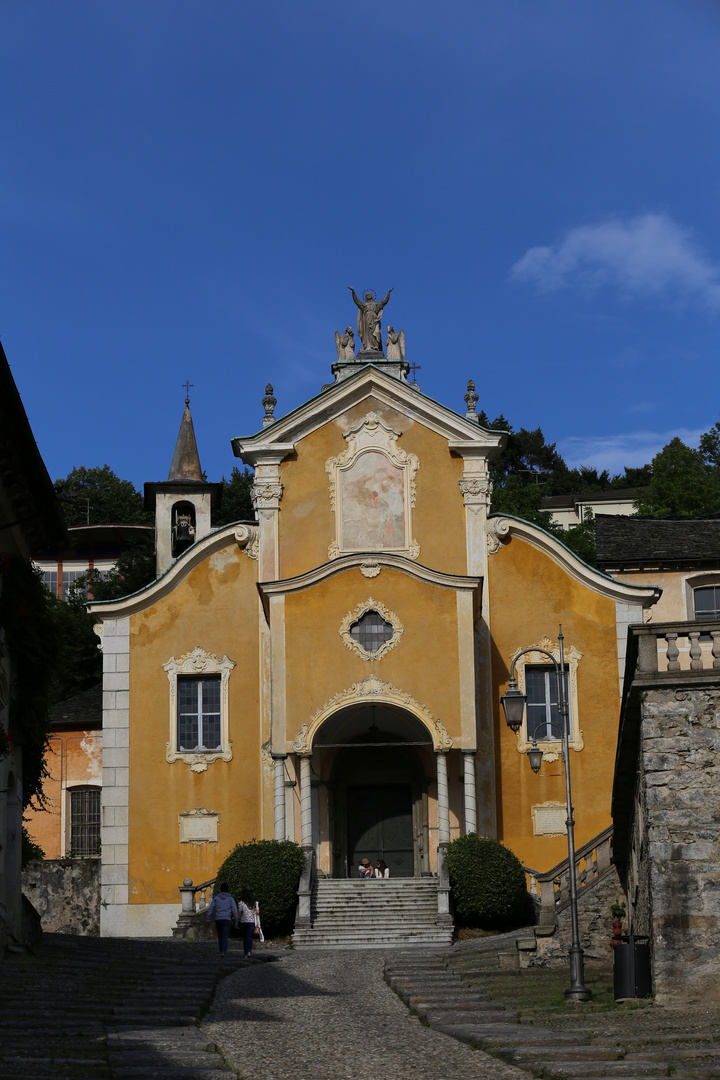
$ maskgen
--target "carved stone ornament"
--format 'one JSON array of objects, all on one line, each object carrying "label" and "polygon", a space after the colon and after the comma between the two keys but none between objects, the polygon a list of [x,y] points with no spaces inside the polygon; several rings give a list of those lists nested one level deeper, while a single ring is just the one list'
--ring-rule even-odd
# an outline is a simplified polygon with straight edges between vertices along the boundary
[{"label": "carved stone ornament", "polygon": [[474,513],[479,513],[483,508],[489,512],[493,487],[489,477],[470,477],[461,479],[458,483],[463,496],[464,506]]},{"label": "carved stone ornament", "polygon": [[308,756],[312,754],[312,747],[315,736],[322,725],[328,717],[346,706],[367,700],[393,705],[406,710],[422,723],[429,733],[435,751],[446,751],[452,748],[454,742],[449,736],[443,724],[435,719],[428,707],[418,702],[410,694],[382,681],[372,673],[362,681],[354,683],[348,688],[339,692],[316,711],[310,722],[302,725],[290,748],[296,753]]},{"label": "carved stone ornament", "polygon": [[254,509],[278,509],[283,493],[283,485],[279,482],[257,482],[252,485],[251,490],[251,496],[253,503]]},{"label": "carved stone ornament", "polygon": [[[233,760],[232,743],[229,739],[228,696],[229,675],[237,664],[225,655],[221,657],[208,653],[200,646],[196,646],[192,651],[185,654],[177,660],[173,657],[166,663],[162,665],[167,674],[170,685],[169,703],[170,737],[166,745],[166,760],[170,763],[180,760],[189,765],[192,771],[197,773],[206,771],[209,764],[218,760],[227,761]],[[209,751],[186,751],[178,749],[177,740],[178,719],[177,714],[177,687],[178,677],[184,675],[220,675],[221,681],[220,706],[221,716],[221,749]]]},{"label": "carved stone ornament", "polygon": [[510,523],[507,519],[501,518],[493,518],[487,522],[487,546],[488,554],[493,554],[497,552],[502,544],[502,540],[508,536],[510,531]]},{"label": "carved stone ornament", "polygon": [[[338,631],[346,647],[366,661],[375,661],[380,659],[396,646],[404,633],[404,629],[397,615],[380,602],[371,598],[367,599],[345,615],[340,624]],[[350,635],[350,629],[367,611],[377,611],[387,623],[391,625],[393,629],[392,637],[386,641],[374,652],[369,652],[356,640]]]},{"label": "carved stone ornament", "polygon": [[243,525],[236,527],[235,534],[235,539],[241,549],[251,558],[257,560],[259,549],[259,527],[252,525],[248,526]]},{"label": "carved stone ornament", "polygon": [[566,824],[567,812],[565,804],[555,801],[550,801],[531,807],[533,826],[533,835],[540,836],[558,837],[566,834]]},{"label": "carved stone ornament", "polygon": [[[584,747],[583,733],[579,726],[577,679],[578,662],[582,659],[582,654],[574,647],[565,650],[565,668],[568,679],[568,699],[570,732],[569,747],[580,752]],[[511,660],[517,659],[515,670],[518,687],[524,695],[526,691],[525,671],[527,666],[551,666],[550,661],[544,653],[550,653],[558,663],[560,658],[559,644],[546,637],[540,641],[524,648],[544,650],[544,652],[527,652],[522,656],[518,656],[519,650],[511,656]],[[543,752],[543,760],[551,763],[558,760],[562,750],[561,740],[541,740],[540,746]],[[517,734],[517,747],[519,752],[525,753],[534,745],[528,737],[527,726],[527,713],[525,712],[522,726]]]},{"label": "carved stone ornament", "polygon": [[[415,478],[420,463],[416,455],[403,451],[396,443],[402,433],[394,430],[375,413],[371,412],[342,435],[349,445],[344,452],[326,461],[326,469],[329,479],[331,508],[335,514],[336,536],[329,548],[329,559],[354,551],[390,550],[417,560],[420,546],[412,538],[411,512],[416,500]],[[365,454],[371,455],[366,461],[361,460]]]},{"label": "carved stone ornament", "polygon": [[377,561],[369,560],[365,560],[360,565],[361,574],[367,578],[375,578],[381,573],[381,566]]},{"label": "carved stone ornament", "polygon": [[219,830],[219,814],[203,808],[197,808],[178,814],[178,821],[180,833],[179,842],[195,844],[217,843]]}]

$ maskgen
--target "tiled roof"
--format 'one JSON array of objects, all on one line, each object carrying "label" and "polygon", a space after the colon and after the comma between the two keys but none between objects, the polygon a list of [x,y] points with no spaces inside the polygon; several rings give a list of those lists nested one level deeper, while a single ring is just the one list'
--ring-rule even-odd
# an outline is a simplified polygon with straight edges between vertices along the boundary
[{"label": "tiled roof", "polygon": [[688,517],[656,518],[613,515],[596,515],[596,563],[599,568],[609,570],[656,568],[720,566],[720,516],[703,518]]},{"label": "tiled roof", "polygon": [[97,729],[102,727],[102,681],[94,686],[53,706],[50,711],[50,722],[52,730],[75,728],[83,730]]}]

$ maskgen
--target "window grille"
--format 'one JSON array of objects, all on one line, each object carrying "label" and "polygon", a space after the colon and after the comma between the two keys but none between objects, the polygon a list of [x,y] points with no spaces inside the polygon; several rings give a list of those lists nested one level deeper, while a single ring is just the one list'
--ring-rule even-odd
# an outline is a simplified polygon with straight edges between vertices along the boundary
[{"label": "window grille", "polygon": [[179,752],[210,751],[221,749],[221,678],[217,676],[197,678],[191,677],[178,679],[177,688],[178,697],[177,734],[177,743]]},{"label": "window grille", "polygon": [[70,791],[70,848],[73,854],[80,856],[98,855],[100,842],[100,814],[101,792],[99,788],[88,788]]},{"label": "window grille", "polygon": [[369,653],[376,652],[384,643],[393,637],[393,627],[376,611],[367,611],[361,618],[350,627],[349,635]]}]

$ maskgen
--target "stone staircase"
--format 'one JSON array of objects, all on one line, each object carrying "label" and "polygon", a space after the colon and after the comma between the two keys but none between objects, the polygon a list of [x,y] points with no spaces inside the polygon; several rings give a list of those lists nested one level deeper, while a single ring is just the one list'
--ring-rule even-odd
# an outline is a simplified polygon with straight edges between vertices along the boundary
[{"label": "stone staircase", "polygon": [[534,930],[457,944],[452,950],[432,953],[404,952],[387,959],[384,976],[389,985],[424,1023],[537,1076],[581,1080],[608,1078],[672,1077],[705,1080],[720,1076],[720,1009],[678,1005],[672,1009],[656,1008],[650,1000],[618,1004],[613,1000],[611,959],[586,966],[586,983],[593,991],[593,1000],[581,1004],[565,1002],[563,993],[569,982],[568,968],[524,967],[522,952]]},{"label": "stone staircase", "polygon": [[425,947],[443,948],[451,946],[453,930],[452,922],[438,922],[438,886],[435,878],[391,879],[384,880],[318,879],[313,885],[310,913],[311,927],[296,926],[292,939],[294,948],[317,948],[350,949]]},{"label": "stone staircase", "polygon": [[0,964],[0,1077],[16,1080],[150,1080],[232,1080],[236,1074],[228,1069],[224,1056],[199,1026],[220,981],[228,974],[241,968],[276,958],[268,951],[246,961],[237,942],[233,942],[224,961],[219,958],[214,941],[200,944],[151,939],[141,941],[45,934],[34,953],[8,955]]}]

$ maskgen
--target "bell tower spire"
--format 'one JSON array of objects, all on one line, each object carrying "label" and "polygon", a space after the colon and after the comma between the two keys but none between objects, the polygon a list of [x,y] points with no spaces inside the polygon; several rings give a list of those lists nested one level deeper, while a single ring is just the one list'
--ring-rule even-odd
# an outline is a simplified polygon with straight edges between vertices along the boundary
[{"label": "bell tower spire", "polygon": [[156,546],[156,570],[158,577],[194,543],[212,530],[211,511],[221,505],[222,483],[208,483],[204,476],[200,462],[188,394],[193,385],[187,382],[183,386],[186,392],[185,406],[166,483],[145,483],[145,507],[155,511]]}]

